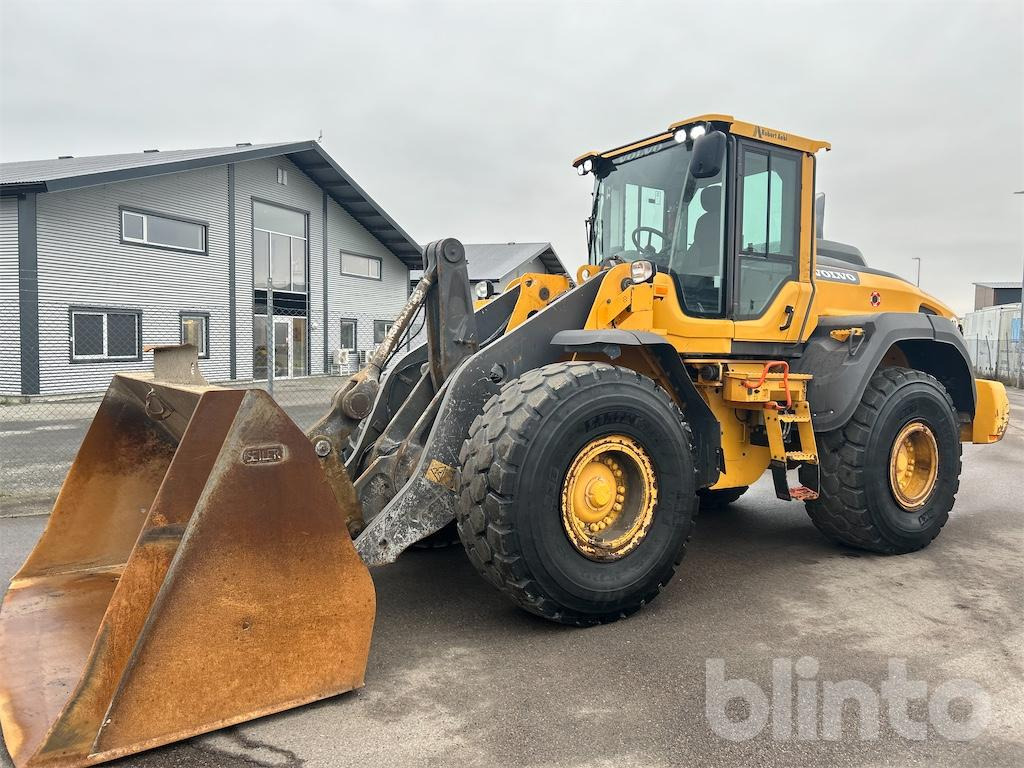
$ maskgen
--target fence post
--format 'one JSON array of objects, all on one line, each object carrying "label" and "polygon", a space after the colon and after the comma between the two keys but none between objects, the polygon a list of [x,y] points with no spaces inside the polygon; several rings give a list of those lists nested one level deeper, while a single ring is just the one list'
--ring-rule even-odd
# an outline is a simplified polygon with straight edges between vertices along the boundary
[{"label": "fence post", "polygon": [[267,320],[266,324],[267,350],[267,392],[273,398],[274,390],[274,379],[276,363],[275,336],[274,320],[273,299],[272,270],[268,268],[267,283]]}]

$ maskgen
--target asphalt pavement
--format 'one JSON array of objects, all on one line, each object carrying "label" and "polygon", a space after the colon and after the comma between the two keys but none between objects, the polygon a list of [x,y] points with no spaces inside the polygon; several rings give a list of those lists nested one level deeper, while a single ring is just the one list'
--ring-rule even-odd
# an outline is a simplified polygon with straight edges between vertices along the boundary
[{"label": "asphalt pavement", "polygon": [[[667,766],[671,765],[1016,766],[1024,765],[1024,664],[1022,492],[1024,456],[1024,397],[1015,392],[1013,421],[1007,438],[995,446],[965,446],[961,488],[952,518],[931,547],[910,555],[884,558],[836,546],[817,534],[799,503],[775,500],[770,484],[762,482],[726,511],[703,514],[676,578],[657,600],[626,621],[584,630],[557,627],[518,610],[474,573],[460,549],[408,552],[393,566],[374,570],[378,613],[365,689],[123,760],[116,765],[173,768],[265,766]],[[863,735],[857,706],[841,710],[840,731],[827,740],[826,687],[853,680],[869,693],[883,691],[893,663],[927,686],[927,694],[909,704],[909,719],[925,727],[912,735],[883,704]],[[8,579],[34,544],[45,522],[44,516],[0,518],[0,578]],[[796,669],[812,716],[802,725],[785,716],[791,692],[773,672],[773,662]],[[968,741],[950,739],[934,704],[952,689],[962,696],[941,709],[957,722],[981,725]],[[722,730],[719,703],[733,722],[754,718],[760,696],[773,704],[766,726],[748,733]],[[711,671],[721,669],[747,697],[725,703]]]},{"label": "asphalt pavement", "polygon": [[[19,515],[47,514],[52,507],[61,484],[83,440],[101,399],[101,394],[65,397],[43,398],[27,403],[0,404],[0,517]],[[343,379],[322,376],[277,381],[274,397],[301,429],[309,429],[328,409],[334,392]],[[226,386],[255,387],[252,382]]]}]

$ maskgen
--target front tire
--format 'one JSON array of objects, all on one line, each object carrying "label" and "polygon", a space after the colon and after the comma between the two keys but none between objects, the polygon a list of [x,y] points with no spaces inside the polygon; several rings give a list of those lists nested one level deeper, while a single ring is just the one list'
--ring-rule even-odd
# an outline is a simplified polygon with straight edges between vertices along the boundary
[{"label": "front tire", "polygon": [[[941,531],[953,506],[961,469],[961,448],[957,416],[952,400],[943,386],[933,377],[917,370],[894,367],[879,370],[873,375],[859,405],[849,423],[841,429],[818,435],[820,470],[820,494],[817,500],[805,502],[808,515],[819,530],[834,541],[874,552],[896,554],[912,552],[928,545]],[[800,469],[803,484],[810,484],[814,466],[803,465]]]},{"label": "front tire", "polygon": [[482,575],[524,609],[548,619],[571,625],[593,625],[626,617],[654,598],[672,577],[690,533],[696,509],[695,481],[688,429],[678,408],[667,394],[651,380],[627,369],[596,362],[565,362],[538,368],[507,384],[475,420],[461,451],[459,533],[471,561]]}]

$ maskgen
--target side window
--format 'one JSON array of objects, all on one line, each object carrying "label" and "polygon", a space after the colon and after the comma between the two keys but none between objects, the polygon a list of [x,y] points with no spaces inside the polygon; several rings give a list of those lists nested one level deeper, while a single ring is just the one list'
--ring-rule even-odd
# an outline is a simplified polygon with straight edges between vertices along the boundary
[{"label": "side window", "polygon": [[340,324],[340,348],[352,351],[357,349],[356,342],[356,321],[352,319],[341,319]]},{"label": "side window", "polygon": [[393,323],[392,321],[374,320],[374,344],[382,344]]},{"label": "side window", "polygon": [[742,151],[740,190],[742,210],[740,217],[739,260],[739,280],[736,319],[752,319],[761,315],[783,284],[796,278],[798,270],[800,185],[800,157],[788,152],[745,147]]},{"label": "side window", "polygon": [[180,337],[181,343],[194,345],[197,349],[199,358],[209,358],[209,315],[205,313],[191,313],[185,312],[180,315]]},{"label": "side window", "polygon": [[694,316],[718,316],[723,314],[724,234],[724,189],[720,175],[711,179],[701,180],[685,207],[681,200],[682,212],[676,219],[675,245],[670,264],[680,291],[684,312]]},{"label": "side window", "polygon": [[124,311],[97,309],[80,309],[72,308],[70,315],[70,327],[71,356],[74,361],[140,360],[142,356],[141,333],[141,313],[133,310]]}]

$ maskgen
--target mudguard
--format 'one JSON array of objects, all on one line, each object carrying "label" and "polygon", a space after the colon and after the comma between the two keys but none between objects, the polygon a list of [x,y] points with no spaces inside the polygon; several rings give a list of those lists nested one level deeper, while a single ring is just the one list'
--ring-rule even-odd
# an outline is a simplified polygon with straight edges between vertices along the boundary
[{"label": "mudguard", "polygon": [[[813,375],[808,387],[808,399],[816,432],[827,432],[841,427],[849,421],[861,400],[870,379],[892,347],[897,344],[910,366],[935,376],[948,390],[958,411],[969,420],[974,417],[976,393],[967,350],[959,331],[949,319],[937,315],[892,312],[857,316],[822,317],[807,343],[802,355],[791,363],[791,371]],[[832,338],[831,332],[853,328],[863,329],[863,335],[853,335],[843,341]]]},{"label": "mudguard", "polygon": [[586,352],[604,355],[614,362],[621,354],[621,347],[642,347],[653,356],[673,386],[675,395],[682,406],[693,435],[694,464],[697,488],[706,488],[716,483],[724,466],[724,456],[721,449],[721,429],[715,416],[687,373],[676,350],[666,338],[653,332],[618,329],[594,329],[590,330],[564,330],[555,334],[550,343],[569,352]]}]

